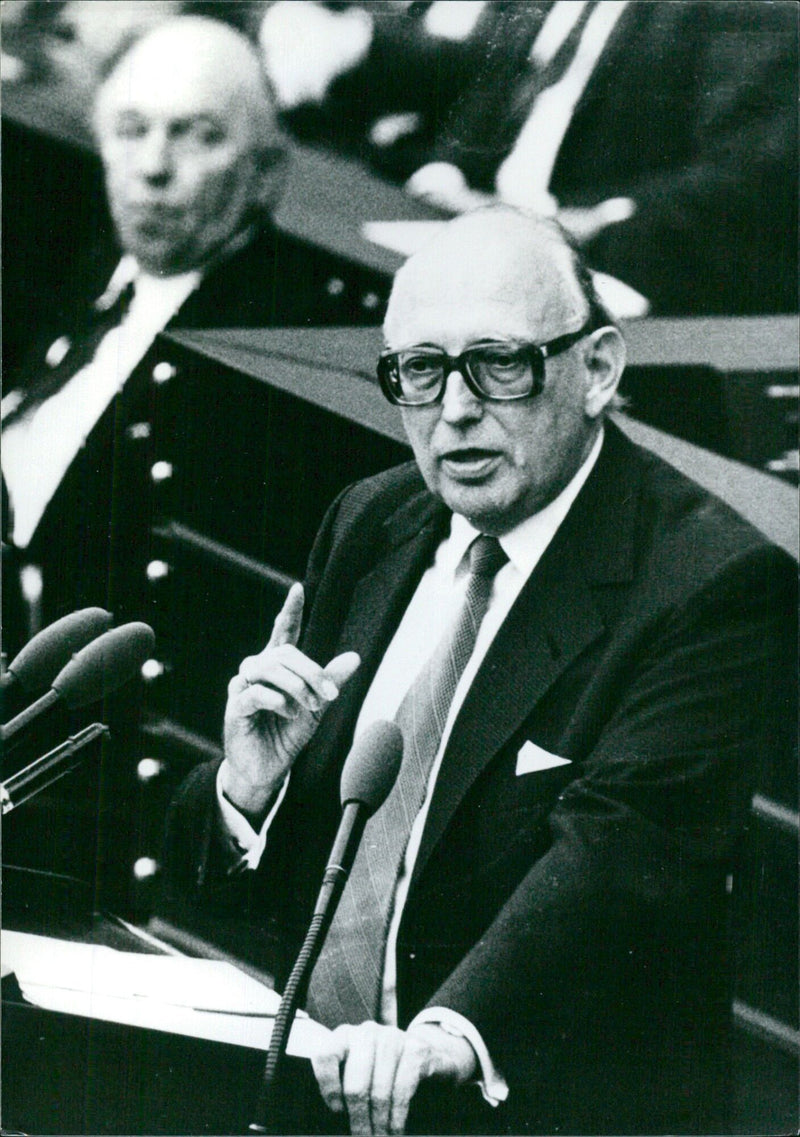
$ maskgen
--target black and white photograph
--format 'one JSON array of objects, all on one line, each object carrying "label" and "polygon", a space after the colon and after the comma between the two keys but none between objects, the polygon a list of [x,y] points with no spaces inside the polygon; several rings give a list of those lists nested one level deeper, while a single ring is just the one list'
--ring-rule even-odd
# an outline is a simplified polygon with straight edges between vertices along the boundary
[{"label": "black and white photograph", "polygon": [[730,1137],[800,1133],[798,662],[800,335],[798,224],[799,0],[2,0],[2,634],[1,638],[2,1136],[472,1135],[543,1137]]}]

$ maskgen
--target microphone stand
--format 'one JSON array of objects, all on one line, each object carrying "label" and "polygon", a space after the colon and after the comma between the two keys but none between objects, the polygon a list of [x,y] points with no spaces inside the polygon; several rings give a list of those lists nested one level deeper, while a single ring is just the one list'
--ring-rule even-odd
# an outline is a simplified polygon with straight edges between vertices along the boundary
[{"label": "microphone stand", "polygon": [[288,979],[274,1023],[261,1086],[255,1111],[259,1120],[252,1122],[247,1129],[254,1134],[270,1134],[267,1122],[274,1101],[275,1087],[279,1072],[282,1067],[290,1032],[298,1007],[305,997],[309,981],[348,876],[369,813],[360,801],[350,801],[345,804],[338,834],[327,865],[311,921],[301,949]]},{"label": "microphone stand", "polygon": [[93,723],[83,729],[0,784],[0,800],[3,816],[30,798],[51,785],[78,765],[83,756],[80,752],[96,738],[111,733],[105,724]]}]

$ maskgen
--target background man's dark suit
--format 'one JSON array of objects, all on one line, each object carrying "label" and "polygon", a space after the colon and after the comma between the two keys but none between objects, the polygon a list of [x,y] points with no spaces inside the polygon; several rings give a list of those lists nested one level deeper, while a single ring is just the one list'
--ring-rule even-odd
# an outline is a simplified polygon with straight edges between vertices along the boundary
[{"label": "background man's dark suit", "polygon": [[[705,1132],[724,1131],[725,1043],[729,1007],[725,957],[725,880],[757,761],[789,746],[795,575],[793,565],[727,508],[610,428],[597,466],[498,634],[457,717],[439,775],[401,926],[396,960],[400,1027],[426,1005],[448,1005],[475,1023],[511,1087],[508,1103],[491,1114],[472,1090],[456,1092],[477,1114],[470,1121],[453,1106],[416,1119],[421,1132]],[[176,800],[168,836],[166,912],[269,962],[281,980],[304,931],[338,819],[338,778],[361,703],[405,607],[446,528],[448,513],[424,488],[415,467],[407,465],[347,490],[331,510],[312,553],[307,580],[307,621],[300,647],[310,658],[326,660],[344,649],[359,651],[363,661],[296,764],[258,872],[230,878],[222,870],[215,836],[214,765],[197,768]],[[516,777],[517,753],[528,740],[571,763]]]},{"label": "background man's dark suit", "polygon": [[[43,618],[45,623],[84,604],[110,604],[118,618],[142,616],[133,582],[144,583],[149,527],[153,520],[155,487],[149,473],[164,443],[159,421],[159,385],[151,380],[158,349],[152,346],[94,428],[48,506],[28,549],[20,557],[6,548],[4,649],[13,655],[25,637],[25,623],[19,614],[13,568],[16,559],[41,564],[45,583]],[[378,322],[383,313],[389,280],[265,224],[245,247],[210,271],[167,325],[169,330],[183,328],[345,325]],[[69,332],[105,287],[118,258],[119,252],[108,245],[73,271],[73,289],[32,352],[25,369],[32,377],[44,369],[44,352],[57,336]],[[227,420],[223,401],[219,409],[219,428],[235,441],[236,424]],[[7,376],[6,392],[27,376]],[[192,407],[183,406],[184,422],[192,415]],[[148,435],[135,428],[147,423]]]},{"label": "background man's dark suit", "polygon": [[[501,42],[504,67],[515,76],[523,66],[535,32],[540,26],[550,3],[520,3],[515,0],[494,0],[484,6],[469,34],[455,40],[429,31],[424,22],[430,3],[418,3],[402,8],[391,5],[354,5],[368,11],[372,21],[372,39],[366,57],[354,67],[333,80],[321,103],[305,103],[283,113],[282,120],[297,137],[355,154],[388,178],[403,182],[428,160],[439,130],[458,99],[466,95],[488,64],[493,66]],[[417,122],[393,141],[375,139],[370,130],[384,115],[412,114]],[[491,126],[491,135],[496,134],[497,122]]]},{"label": "background man's dark suit", "polygon": [[[797,298],[793,240],[797,225],[796,189],[797,137],[794,106],[797,81],[797,10],[785,4],[660,2],[630,4],[620,18],[568,126],[549,186],[561,206],[588,206],[617,195],[633,197],[639,210],[631,220],[608,228],[586,248],[592,266],[614,274],[646,294],[656,314],[740,313],[795,310]],[[498,20],[484,66],[443,127],[431,158],[455,163],[475,188],[493,192],[495,172],[512,146],[531,106],[524,98],[524,30],[530,46],[542,18],[534,6],[513,5],[506,16],[507,32]]]}]

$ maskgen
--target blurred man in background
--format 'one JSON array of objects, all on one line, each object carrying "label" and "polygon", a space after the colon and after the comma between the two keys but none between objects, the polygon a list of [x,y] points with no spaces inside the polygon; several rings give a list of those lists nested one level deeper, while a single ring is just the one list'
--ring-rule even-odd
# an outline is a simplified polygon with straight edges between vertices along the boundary
[{"label": "blurred man in background", "polygon": [[[111,218],[98,248],[72,250],[67,284],[54,299],[55,315],[23,367],[6,375],[3,409],[3,473],[9,497],[5,596],[12,605],[21,578],[28,610],[6,613],[6,650],[47,621],[85,603],[114,603],[113,565],[124,576],[130,558],[115,552],[147,539],[149,487],[137,475],[149,468],[142,458],[159,440],[148,395],[153,386],[154,339],[164,328],[364,323],[380,318],[382,278],[277,230],[269,217],[280,196],[285,166],[285,144],[255,50],[240,33],[216,21],[189,16],[163,22],[115,61],[97,93],[94,116]],[[139,444],[136,468],[125,460],[134,441]],[[102,202],[89,203],[102,216]]]}]

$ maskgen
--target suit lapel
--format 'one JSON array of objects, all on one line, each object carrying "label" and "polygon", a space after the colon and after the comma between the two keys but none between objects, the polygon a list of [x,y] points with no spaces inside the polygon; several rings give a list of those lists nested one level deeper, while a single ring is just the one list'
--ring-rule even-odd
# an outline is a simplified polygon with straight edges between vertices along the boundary
[{"label": "suit lapel", "polygon": [[632,576],[633,530],[637,509],[636,477],[629,466],[622,472],[627,444],[610,425],[598,465],[504,621],[479,670],[455,722],[441,766],[415,866],[414,879],[418,876],[471,786],[562,673],[604,632],[604,623],[592,593],[592,584],[626,583]]},{"label": "suit lapel", "polygon": [[570,571],[562,554],[551,545],[528,581],[489,649],[455,722],[442,763],[414,872],[420,872],[470,787],[559,676],[589,644],[602,634],[604,625],[580,571]]},{"label": "suit lapel", "polygon": [[[361,665],[340,696],[327,712],[314,739],[313,749],[323,766],[332,754],[342,760],[349,748],[358,714],[378,666],[423,573],[430,563],[436,548],[445,533],[450,513],[425,490],[417,494],[384,523],[382,544],[372,567],[356,580],[334,654],[356,650],[362,658]],[[313,760],[307,766],[307,777],[316,778],[317,762]]]},{"label": "suit lapel", "polygon": [[[142,410],[140,417],[146,417],[142,404],[148,393],[148,385],[145,370],[139,363],[121,390],[117,392],[92,428],[84,443],[80,446],[45,509],[28,547],[27,554],[35,559],[42,555],[43,546],[49,545],[56,533],[60,542],[65,539],[63,517],[75,517],[79,506],[71,503],[91,500],[92,512],[87,521],[107,532],[111,522],[111,497],[113,478],[123,431],[132,416],[132,408]],[[86,485],[95,485],[97,489],[90,499],[87,494]],[[69,536],[75,536],[82,527],[76,522]],[[80,539],[87,540],[85,534]]]},{"label": "suit lapel", "polygon": [[[597,133],[597,104],[610,99],[613,107],[618,107],[622,98],[619,88],[621,77],[627,76],[630,70],[631,30],[635,30],[637,23],[646,17],[639,4],[632,3],[622,12],[603,49],[587,84],[579,98],[572,115],[559,151],[559,157],[563,154],[568,155],[572,148],[576,137],[583,138]],[[556,166],[551,181],[555,183],[558,171]],[[624,60],[623,67],[619,66],[620,57]],[[608,106],[603,110],[608,113]]]},{"label": "suit lapel", "polygon": [[[240,248],[231,251],[207,268],[197,289],[192,292],[170,322],[170,328],[216,328],[250,326],[275,326],[286,314],[277,307],[272,282],[275,270],[278,235],[271,223],[265,220]],[[260,282],[263,286],[257,290],[253,286],[254,282]],[[293,299],[297,289],[289,289]]]},{"label": "suit lapel", "polygon": [[[644,98],[656,96],[642,92],[642,80],[654,69],[654,53],[659,62],[662,49],[668,44],[674,53],[676,45],[687,46],[687,29],[696,23],[691,5],[675,4],[644,4],[631,0],[614,27],[586,86],[577,103],[561,148],[565,154],[573,150],[576,139],[592,139],[607,150],[608,137],[615,110],[633,100],[638,107]],[[597,130],[599,121],[610,124],[602,133]],[[669,82],[659,69],[660,81]],[[609,183],[606,169],[605,184]]]}]

